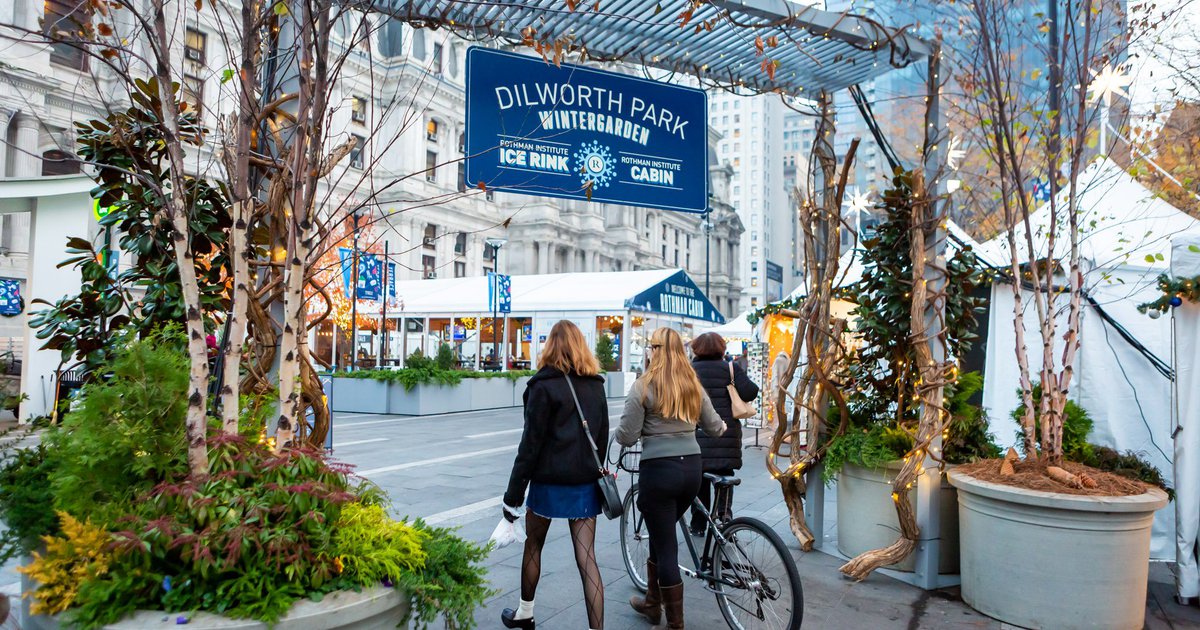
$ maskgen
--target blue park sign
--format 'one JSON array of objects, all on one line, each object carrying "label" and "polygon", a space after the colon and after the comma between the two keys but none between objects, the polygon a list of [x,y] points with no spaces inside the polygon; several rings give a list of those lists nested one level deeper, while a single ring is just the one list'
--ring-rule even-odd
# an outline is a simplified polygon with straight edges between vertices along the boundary
[{"label": "blue park sign", "polygon": [[701,213],[708,207],[707,96],[703,91],[565,63],[558,67],[538,58],[472,46],[466,57],[466,179],[472,187],[483,181],[487,188],[517,193]]}]

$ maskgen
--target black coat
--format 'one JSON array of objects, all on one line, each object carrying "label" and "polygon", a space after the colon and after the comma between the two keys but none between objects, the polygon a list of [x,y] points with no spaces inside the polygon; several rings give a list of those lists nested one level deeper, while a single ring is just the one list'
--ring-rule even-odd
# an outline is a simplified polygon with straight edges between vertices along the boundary
[{"label": "black coat", "polygon": [[[523,397],[525,417],[524,430],[504,497],[505,504],[515,507],[523,505],[527,487],[530,481],[555,484],[580,484],[596,480],[600,476],[567,383],[561,371],[544,366],[529,381]],[[598,449],[597,454],[603,463],[609,430],[608,406],[602,377],[572,375],[571,380]]]},{"label": "black coat", "polygon": [[[727,387],[730,383],[729,362],[718,359],[696,359],[692,364],[715,409],[726,424],[726,432],[719,436],[709,436],[699,429],[697,433],[697,439],[701,447],[704,471],[711,472],[739,469],[742,465],[742,430],[741,421],[732,417],[732,403]],[[752,401],[759,395],[759,388],[736,362],[733,366],[734,384],[743,401]]]}]

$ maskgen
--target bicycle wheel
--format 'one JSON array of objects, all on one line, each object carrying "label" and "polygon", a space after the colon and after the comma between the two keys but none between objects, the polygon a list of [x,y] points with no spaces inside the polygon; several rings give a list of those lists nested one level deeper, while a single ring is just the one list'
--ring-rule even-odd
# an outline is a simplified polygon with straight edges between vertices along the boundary
[{"label": "bicycle wheel", "polygon": [[730,628],[737,630],[765,629],[776,630],[799,630],[803,615],[803,594],[797,567],[789,551],[775,532],[765,524],[753,518],[738,517],[726,524],[721,530],[728,543],[717,547],[717,559],[713,571],[717,581],[713,585],[720,609]]},{"label": "bicycle wheel", "polygon": [[623,558],[628,574],[632,582],[640,591],[645,592],[647,588],[647,578],[645,572],[646,564],[649,557],[649,535],[642,516],[637,509],[636,502],[638,487],[635,483],[627,492],[624,502],[624,511],[620,519],[621,536],[620,541]]}]

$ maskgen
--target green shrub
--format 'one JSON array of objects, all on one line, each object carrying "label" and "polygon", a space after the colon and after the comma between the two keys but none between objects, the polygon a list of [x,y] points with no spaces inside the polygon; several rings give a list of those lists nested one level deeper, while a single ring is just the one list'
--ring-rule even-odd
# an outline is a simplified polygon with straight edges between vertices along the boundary
[{"label": "green shrub", "polygon": [[408,369],[420,369],[427,368],[431,369],[436,367],[434,359],[428,357],[419,349],[417,349],[407,358],[405,364]]},{"label": "green shrub", "polygon": [[46,445],[40,444],[35,447],[16,449],[6,454],[6,458],[0,470],[0,518],[6,524],[0,536],[0,565],[17,556],[27,555],[39,546],[42,537],[58,533],[59,521],[55,513],[51,482],[54,475],[54,464],[47,456]]},{"label": "green shrub", "polygon": [[452,370],[456,365],[456,358],[449,344],[443,343],[439,346],[435,361],[436,367],[441,370]]},{"label": "green shrub", "polygon": [[[1064,458],[1070,461],[1085,464],[1095,458],[1094,447],[1087,440],[1093,428],[1094,423],[1087,411],[1073,401],[1068,399],[1064,408],[1064,415],[1062,445]],[[1033,383],[1033,400],[1035,424],[1035,433],[1039,449],[1041,448],[1041,428],[1040,407],[1042,388],[1040,383]],[[1011,417],[1019,424],[1025,410],[1024,403],[1012,412]],[[1024,434],[1018,427],[1017,442],[1024,451]],[[1018,397],[1022,393],[1018,389]]]},{"label": "green shrub", "polygon": [[360,586],[369,586],[388,581],[395,583],[402,581],[404,573],[417,573],[425,567],[426,553],[421,546],[427,542],[428,534],[400,521],[392,520],[381,505],[367,505],[355,503],[345,506],[338,520],[329,555],[334,557],[342,576]]},{"label": "green shrub", "polygon": [[418,520],[414,526],[428,535],[425,547],[426,559],[424,568],[418,573],[407,576],[399,584],[407,589],[412,598],[413,624],[418,630],[426,628],[440,616],[445,620],[445,628],[452,629],[474,627],[474,612],[497,591],[488,588],[485,566],[481,564],[491,550],[490,545],[479,545],[457,536],[452,529],[431,527]]},{"label": "green shrub", "polygon": [[948,387],[945,396],[945,406],[952,416],[948,426],[942,449],[944,459],[947,463],[956,464],[968,463],[984,459],[997,458],[1002,455],[1000,447],[996,444],[994,435],[989,432],[989,424],[982,408],[968,401],[983,388],[983,378],[979,372],[971,372],[960,375],[955,385]]},{"label": "green shrub", "polygon": [[458,385],[464,379],[481,379],[504,378],[514,381],[524,377],[531,376],[537,372],[527,370],[500,372],[483,372],[460,370],[445,370],[423,366],[421,367],[408,367],[397,370],[361,370],[345,373],[339,373],[338,377],[361,379],[369,379],[402,384],[408,392],[418,385],[433,384],[447,386]]},{"label": "green shrub", "polygon": [[605,372],[610,372],[616,370],[616,363],[615,356],[616,350],[612,338],[606,334],[600,334],[597,339],[594,350],[596,357],[599,362],[601,370]]},{"label": "green shrub", "polygon": [[825,453],[822,480],[827,484],[831,483],[845,464],[851,464],[871,468],[881,468],[892,462],[903,458],[913,448],[913,441],[910,435],[898,428],[875,424],[865,428],[854,429],[831,440]]},{"label": "green shrub", "polygon": [[43,437],[54,469],[51,484],[56,507],[78,518],[106,525],[128,510],[130,502],[159,483],[187,471],[185,430],[188,378],[188,357],[176,335],[166,332],[130,343],[102,370],[107,378],[85,386],[77,407],[65,416],[61,427],[49,429]]}]

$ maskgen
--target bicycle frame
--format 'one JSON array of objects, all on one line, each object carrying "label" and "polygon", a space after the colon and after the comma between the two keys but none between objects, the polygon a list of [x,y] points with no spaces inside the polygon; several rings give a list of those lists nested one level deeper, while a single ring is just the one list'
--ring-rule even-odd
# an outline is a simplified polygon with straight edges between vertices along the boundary
[{"label": "bicycle frame", "polygon": [[[717,549],[731,543],[723,535],[711,513],[698,498],[693,500],[693,508],[703,514],[707,523],[702,552],[698,552],[696,544],[689,533],[686,523],[686,515],[679,520],[680,531],[695,569],[679,564],[680,569],[683,574],[691,578],[703,580],[709,584],[711,590],[714,585],[721,585],[736,588],[737,584],[717,577],[705,563],[702,559],[717,560]],[[720,491],[729,492],[731,488],[714,488],[714,504],[717,500],[716,496]]]}]

